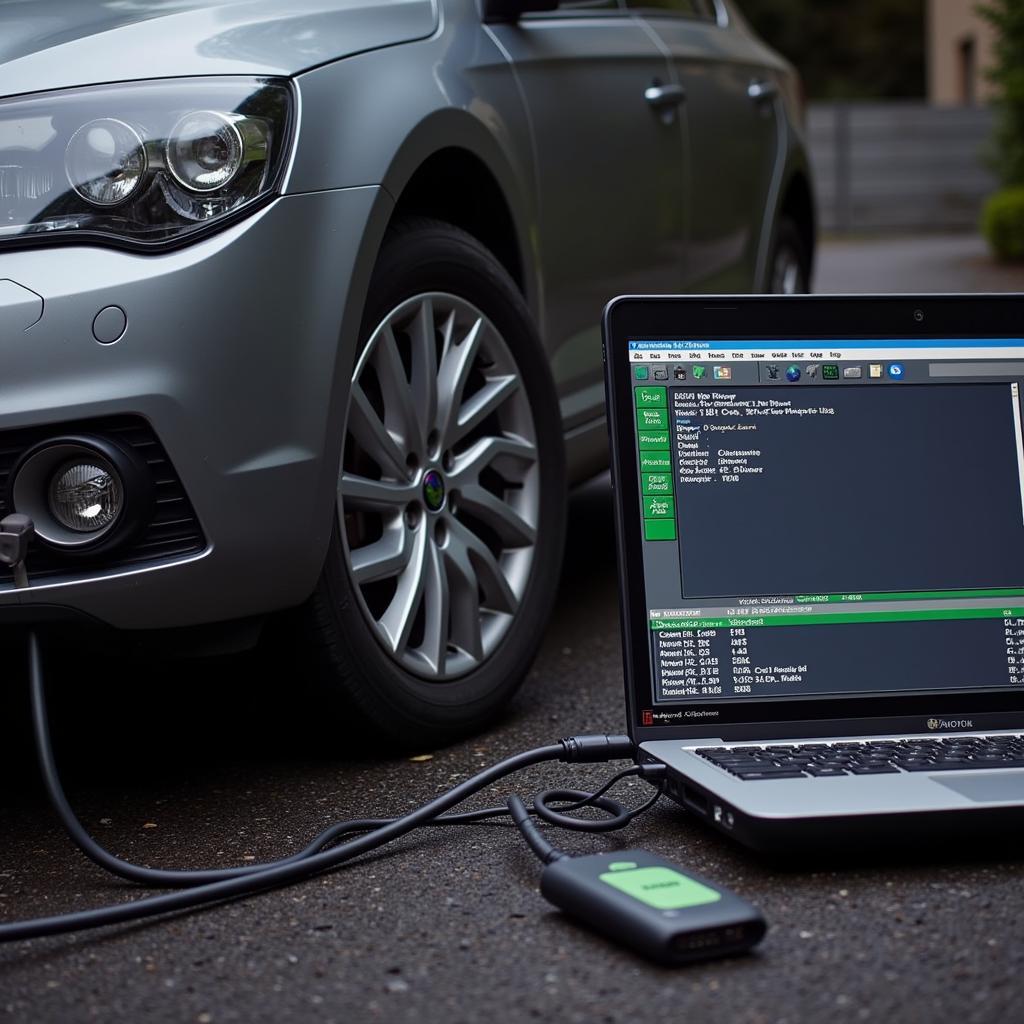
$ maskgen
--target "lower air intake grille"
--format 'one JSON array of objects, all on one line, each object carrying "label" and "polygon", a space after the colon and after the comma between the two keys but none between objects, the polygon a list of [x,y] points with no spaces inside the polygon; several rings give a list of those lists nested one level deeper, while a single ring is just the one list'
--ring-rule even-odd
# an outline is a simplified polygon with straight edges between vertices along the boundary
[{"label": "lower air intake grille", "polygon": [[[106,418],[62,423],[0,432],[0,519],[14,510],[9,507],[10,474],[21,455],[34,445],[53,437],[71,434],[87,434],[108,438],[134,450],[152,473],[155,489],[155,503],[152,521],[130,543],[90,558],[87,553],[69,554],[33,540],[26,564],[32,581],[42,577],[88,575],[92,572],[136,566],[199,552],[207,545],[195,512],[167,455],[148,423],[138,416],[118,416]],[[9,567],[0,564],[0,582],[13,581],[13,575]]]}]

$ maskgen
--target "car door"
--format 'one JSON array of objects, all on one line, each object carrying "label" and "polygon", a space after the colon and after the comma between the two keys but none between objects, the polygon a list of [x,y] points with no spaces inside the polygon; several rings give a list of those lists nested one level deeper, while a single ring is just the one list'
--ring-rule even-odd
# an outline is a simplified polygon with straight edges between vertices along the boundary
[{"label": "car door", "polygon": [[[530,117],[533,136],[539,213],[536,240],[545,287],[541,329],[550,352],[566,430],[604,415],[599,318],[606,302],[625,291],[674,292],[680,289],[683,228],[683,154],[680,111],[673,97],[671,64],[647,27],[613,0],[562,3],[558,10],[522,16],[517,23],[488,26],[512,64]],[[660,91],[654,106],[645,95],[652,87]]]},{"label": "car door", "polygon": [[759,288],[759,253],[777,155],[780,151],[780,117],[776,100],[778,90],[767,49],[752,35],[723,23],[722,10],[711,0],[624,0],[627,6],[646,21],[664,43],[686,95],[686,144],[690,163],[689,222],[685,271],[686,290],[714,292],[742,292]]}]

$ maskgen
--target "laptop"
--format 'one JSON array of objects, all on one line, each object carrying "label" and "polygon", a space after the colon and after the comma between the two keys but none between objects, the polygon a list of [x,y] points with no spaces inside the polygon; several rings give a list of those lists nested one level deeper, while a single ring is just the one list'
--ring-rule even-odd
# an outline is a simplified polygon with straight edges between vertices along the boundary
[{"label": "laptop", "polygon": [[667,766],[666,794],[711,825],[758,851],[787,855],[804,844],[863,850],[868,845],[1020,833],[1024,814],[1024,295],[621,297],[606,307],[603,329],[620,579],[628,726],[643,759]]}]

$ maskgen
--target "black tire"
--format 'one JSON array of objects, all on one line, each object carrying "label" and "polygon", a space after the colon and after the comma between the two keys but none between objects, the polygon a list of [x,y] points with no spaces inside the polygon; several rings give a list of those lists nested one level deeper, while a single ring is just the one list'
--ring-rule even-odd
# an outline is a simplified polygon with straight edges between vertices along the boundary
[{"label": "black tire", "polygon": [[787,216],[783,216],[777,225],[769,262],[767,281],[767,292],[775,294],[807,294],[810,290],[811,260],[800,231],[795,221]]},{"label": "black tire", "polygon": [[[507,272],[481,243],[463,231],[444,223],[419,218],[404,221],[390,229],[371,279],[360,338],[361,353],[379,324],[404,302],[425,293],[447,293],[467,302],[487,316],[511,353],[534,421],[539,499],[533,557],[520,601],[500,642],[476,668],[453,678],[424,678],[406,668],[377,635],[349,565],[348,525],[336,517],[329,553],[317,588],[305,610],[307,629],[311,632],[319,665],[319,686],[333,713],[406,747],[425,749],[480,729],[500,711],[518,689],[536,654],[556,596],[563,551],[567,499],[564,448],[558,404],[545,353],[525,301]],[[459,517],[453,504],[449,514]]]}]

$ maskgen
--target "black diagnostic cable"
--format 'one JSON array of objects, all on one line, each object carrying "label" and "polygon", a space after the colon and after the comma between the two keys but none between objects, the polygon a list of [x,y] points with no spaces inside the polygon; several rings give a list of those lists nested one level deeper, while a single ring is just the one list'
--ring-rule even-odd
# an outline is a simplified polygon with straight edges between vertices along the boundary
[{"label": "black diagnostic cable", "polygon": [[[640,849],[574,857],[554,848],[531,818],[531,814],[558,827],[599,833],[621,828],[652,806],[663,793],[666,770],[663,765],[636,764],[616,774],[594,793],[571,789],[552,789],[537,793],[530,808],[517,795],[509,796],[506,806],[447,814],[450,808],[492,783],[527,766],[553,760],[580,763],[632,758],[636,749],[629,737],[601,735],[572,737],[506,758],[410,813],[396,818],[362,818],[334,824],[295,855],[265,864],[201,871],[172,871],[148,868],[119,859],[97,843],[75,816],[61,784],[50,737],[40,645],[35,632],[29,632],[29,672],[34,735],[45,788],[55,810],[74,843],[99,866],[131,881],[182,890],[102,908],[0,925],[0,942],[60,934],[157,916],[227,901],[280,887],[328,871],[419,828],[481,822],[508,814],[544,867],[540,892],[552,903],[616,941],[662,963],[673,964],[742,952],[759,942],[766,925],[757,910],[727,890]],[[654,794],[639,806],[629,809],[605,794],[627,776],[638,776],[656,785]],[[569,814],[584,807],[606,813],[606,818],[582,818]]]},{"label": "black diagnostic cable", "polygon": [[544,864],[549,865],[570,855],[557,849],[548,841],[530,818],[528,810],[519,796],[514,794],[507,798],[507,809],[512,819],[530,848]]},{"label": "black diagnostic cable", "polygon": [[[664,765],[641,764],[617,773],[598,790],[592,793],[575,790],[549,790],[538,793],[533,799],[533,807],[529,809],[518,795],[513,794],[508,797],[504,811],[509,814],[529,847],[546,865],[569,855],[553,847],[529,816],[534,814],[554,825],[571,830],[589,832],[605,832],[623,828],[635,818],[652,807],[663,794],[666,769]],[[629,809],[603,795],[624,777],[638,775],[655,785],[655,793],[639,807]],[[569,816],[566,812],[590,806],[608,812],[609,818],[587,819]],[[548,803],[554,799],[563,805],[553,809]]]},{"label": "black diagnostic cable", "polygon": [[[635,746],[628,736],[593,735],[572,737],[511,756],[480,772],[408,814],[395,818],[368,818],[339,823],[322,832],[308,847],[289,857],[265,864],[203,871],[171,871],[147,868],[119,859],[94,841],[75,816],[60,782],[50,738],[40,646],[34,630],[29,632],[29,670],[34,733],[44,782],[50,800],[73,841],[95,863],[121,877],[152,886],[185,887],[180,891],[96,909],[0,925],[0,942],[60,934],[151,917],[233,899],[287,885],[331,869],[382,846],[419,827],[473,823],[508,814],[510,808],[498,807],[447,815],[447,810],[494,782],[527,766],[557,760],[566,763],[594,763],[634,757]],[[630,811],[603,794],[626,774],[657,778],[664,770],[639,764],[618,774],[593,795],[575,790],[551,790],[537,795],[534,812],[555,825],[589,831],[605,831],[626,825],[662,794],[660,782],[653,798],[640,807]],[[579,819],[565,813],[585,806],[596,806],[612,816],[608,819]],[[330,845],[353,831],[365,833],[338,845]],[[553,809],[548,801],[563,805]]]},{"label": "black diagnostic cable", "polygon": [[[593,793],[578,790],[558,789],[542,791],[533,798],[533,805],[530,812],[556,826],[577,831],[592,832],[608,832],[626,827],[633,819],[650,809],[660,798],[664,791],[664,783],[667,772],[666,765],[643,763],[619,772]],[[646,802],[635,808],[627,809],[614,800],[604,797],[605,793],[622,779],[629,776],[638,776],[655,785],[657,790]],[[609,818],[586,819],[568,816],[566,812],[582,808],[588,806],[607,811]],[[554,809],[550,805],[550,801],[557,801],[562,805]]]}]

